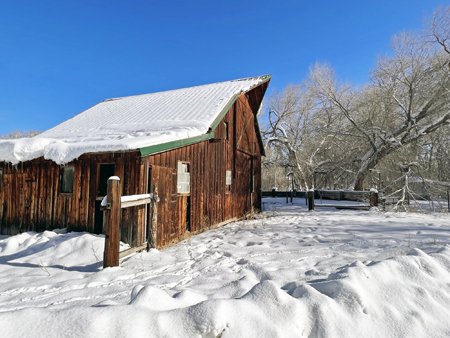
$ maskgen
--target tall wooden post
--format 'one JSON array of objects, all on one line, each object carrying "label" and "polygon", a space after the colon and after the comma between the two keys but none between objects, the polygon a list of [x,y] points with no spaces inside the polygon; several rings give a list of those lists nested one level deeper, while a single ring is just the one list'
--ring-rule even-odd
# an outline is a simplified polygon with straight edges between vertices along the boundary
[{"label": "tall wooden post", "polygon": [[147,252],[148,250],[149,252],[150,248],[155,248],[157,243],[157,239],[156,235],[157,229],[158,209],[157,205],[159,201],[158,192],[158,187],[154,185],[151,207],[151,225],[147,241],[148,245],[147,246]]},{"label": "tall wooden post", "polygon": [[308,203],[308,210],[314,210],[314,190],[309,190],[307,191]]},{"label": "tall wooden post", "polygon": [[113,176],[108,179],[107,186],[107,205],[104,211],[104,220],[105,244],[103,266],[104,268],[108,267],[119,266],[120,235],[121,209],[120,180],[118,176]]},{"label": "tall wooden post", "polygon": [[448,211],[450,214],[450,190],[448,190],[447,193],[447,197]]},{"label": "tall wooden post", "polygon": [[378,192],[379,191],[375,189],[371,189],[370,192],[370,197],[369,199],[370,203],[370,207],[378,207],[379,199]]}]

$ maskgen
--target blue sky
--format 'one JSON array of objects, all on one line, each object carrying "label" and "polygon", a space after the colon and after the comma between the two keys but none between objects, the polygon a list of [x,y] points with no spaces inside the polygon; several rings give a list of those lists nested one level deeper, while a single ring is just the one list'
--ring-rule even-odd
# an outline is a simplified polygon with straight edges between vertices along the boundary
[{"label": "blue sky", "polygon": [[379,56],[388,53],[392,35],[401,31],[420,29],[437,6],[448,4],[447,1],[422,0],[336,1],[266,1],[262,0],[192,1],[42,0],[0,0],[0,135],[16,130],[46,130],[106,98],[152,92],[257,75],[273,74],[269,93],[304,79],[311,65],[317,61],[331,63],[341,79],[358,84],[364,83]]}]

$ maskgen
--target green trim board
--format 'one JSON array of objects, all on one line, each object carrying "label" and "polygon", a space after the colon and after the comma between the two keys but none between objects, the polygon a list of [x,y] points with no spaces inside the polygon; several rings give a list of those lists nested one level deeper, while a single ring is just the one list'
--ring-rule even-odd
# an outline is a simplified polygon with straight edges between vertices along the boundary
[{"label": "green trim board", "polygon": [[[232,97],[221,112],[218,115],[211,125],[209,131],[205,134],[198,136],[190,138],[169,142],[145,147],[139,149],[142,157],[174,149],[185,146],[204,141],[209,140],[214,138],[214,133],[216,129],[225,116],[233,105],[237,100],[242,93],[240,93],[232,96]],[[246,93],[263,84],[271,80],[271,75],[266,75],[263,82],[248,89],[245,93]],[[259,127],[256,123],[258,138],[262,147],[262,154],[265,155],[264,149],[260,133]]]},{"label": "green trim board", "polygon": [[235,94],[229,101],[222,111],[221,111],[211,125],[210,128],[213,131],[215,131],[218,126],[230,109],[234,104],[237,100],[240,94]]},{"label": "green trim board", "polygon": [[[237,93],[239,94],[236,94],[232,97],[224,108],[218,115],[211,125],[211,130],[214,131],[223,119],[233,105],[237,100],[238,98],[242,93],[241,93]],[[244,92],[243,93],[247,93],[254,89],[255,88],[260,86],[267,82],[271,80],[271,75],[266,75],[264,76],[263,77],[264,81],[258,84],[251,87],[246,91]]]},{"label": "green trim board", "polygon": [[209,132],[198,136],[180,140],[159,144],[141,148],[139,149],[142,157],[170,150],[189,145],[200,142],[209,140],[214,138],[214,131]]}]

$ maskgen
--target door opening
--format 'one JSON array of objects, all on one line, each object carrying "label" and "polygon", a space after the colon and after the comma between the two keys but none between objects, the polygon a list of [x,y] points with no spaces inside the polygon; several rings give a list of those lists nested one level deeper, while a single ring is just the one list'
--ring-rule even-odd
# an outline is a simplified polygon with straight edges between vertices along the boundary
[{"label": "door opening", "polygon": [[103,233],[103,212],[101,209],[101,202],[103,197],[107,195],[107,182],[110,176],[114,176],[115,166],[113,163],[108,163],[104,164],[99,164],[97,168],[97,172],[96,195],[95,207],[94,228],[94,233],[99,234]]},{"label": "door opening", "polygon": [[186,231],[190,232],[191,230],[191,223],[190,214],[191,205],[190,196],[187,197],[186,206],[186,215],[185,213],[186,221]]}]

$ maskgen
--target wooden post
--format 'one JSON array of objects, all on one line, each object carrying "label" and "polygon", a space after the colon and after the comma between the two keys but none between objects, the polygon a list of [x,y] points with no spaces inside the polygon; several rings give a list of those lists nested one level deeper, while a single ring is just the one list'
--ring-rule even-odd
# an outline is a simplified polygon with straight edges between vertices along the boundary
[{"label": "wooden post", "polygon": [[308,201],[308,210],[314,210],[314,192],[313,190],[309,190],[307,191]]},{"label": "wooden post", "polygon": [[448,210],[449,214],[450,212],[450,190],[448,190],[447,193]]},{"label": "wooden post", "polygon": [[103,266],[104,268],[108,267],[119,266],[120,235],[121,209],[120,182],[120,178],[116,176],[113,176],[108,179],[107,186],[107,205],[104,211],[104,220],[105,244]]},{"label": "wooden post", "polygon": [[378,191],[375,189],[371,189],[370,192],[370,197],[369,199],[370,203],[370,207],[378,207],[379,200]]},{"label": "wooden post", "polygon": [[154,186],[153,192],[153,196],[151,206],[151,224],[150,231],[149,231],[147,243],[148,243],[147,250],[148,252],[151,248],[155,248],[157,244],[157,228],[158,210],[157,203],[159,202],[158,191],[158,187]]}]

